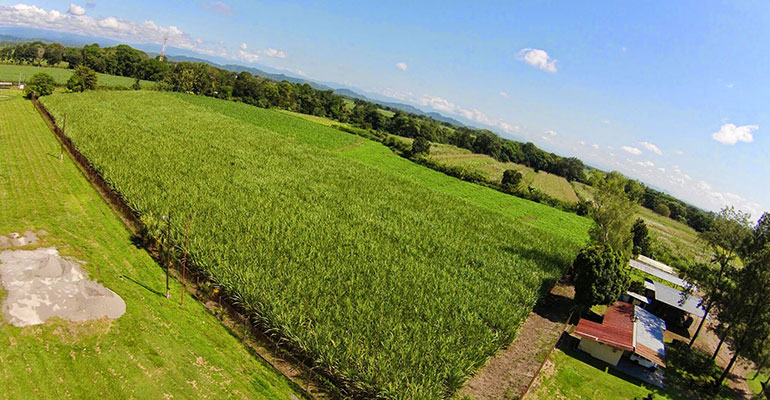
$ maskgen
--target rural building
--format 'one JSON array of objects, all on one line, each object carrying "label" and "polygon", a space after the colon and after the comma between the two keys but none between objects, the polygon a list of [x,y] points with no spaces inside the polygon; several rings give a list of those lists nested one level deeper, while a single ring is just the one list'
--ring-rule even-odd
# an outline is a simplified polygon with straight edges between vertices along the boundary
[{"label": "rural building", "polygon": [[638,306],[623,302],[616,302],[607,309],[601,324],[581,318],[574,332],[581,337],[578,348],[596,358],[614,366],[618,366],[624,357],[644,367],[653,368],[660,366],[665,367],[665,347],[663,341],[663,333],[666,328],[665,323],[659,318]]},{"label": "rural building", "polygon": [[0,90],[5,89],[11,89],[14,85],[13,83],[9,82],[0,82]]},{"label": "rural building", "polygon": [[645,308],[649,311],[662,318],[672,324],[686,328],[690,326],[694,320],[693,317],[702,318],[707,314],[701,304],[701,299],[696,296],[668,286],[660,282],[649,280],[645,280],[645,296],[651,300],[651,304]]},{"label": "rural building", "polygon": [[673,284],[680,287],[684,288],[688,287],[689,283],[674,275],[673,273],[667,272],[668,270],[672,271],[674,270],[664,264],[656,263],[668,268],[666,270],[662,269],[657,266],[636,260],[633,259],[628,262],[631,267],[653,276],[659,279]]}]

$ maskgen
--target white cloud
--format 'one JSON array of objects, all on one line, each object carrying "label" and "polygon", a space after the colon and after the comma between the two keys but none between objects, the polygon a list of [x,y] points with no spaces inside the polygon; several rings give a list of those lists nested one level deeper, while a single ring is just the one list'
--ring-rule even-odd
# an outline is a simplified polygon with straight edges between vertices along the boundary
[{"label": "white cloud", "polygon": [[591,145],[591,147],[597,150],[601,147],[597,144],[595,143]]},{"label": "white cloud", "polygon": [[271,57],[280,58],[282,59],[287,58],[287,55],[285,51],[271,48],[269,48],[265,50],[264,49],[263,54],[266,56]]},{"label": "white cloud", "polygon": [[296,73],[301,76],[307,76],[307,74],[302,70],[298,69],[297,71],[296,69]]},{"label": "white cloud", "polygon": [[232,15],[232,10],[230,6],[225,3],[221,1],[216,1],[212,2],[209,2],[201,5],[202,8],[210,10],[217,13],[225,15]]},{"label": "white cloud", "polygon": [[586,142],[582,140],[578,142],[580,143],[578,144],[585,146],[586,144]]},{"label": "white cloud", "polygon": [[676,150],[674,153],[679,156],[684,155],[684,152],[681,150]]},{"label": "white cloud", "polygon": [[504,98],[508,98],[509,96],[508,92],[502,91],[498,93],[500,94],[499,95]]},{"label": "white cloud", "polygon": [[[169,46],[193,51],[200,54],[251,62],[257,61],[261,54],[272,57],[286,58],[286,54],[283,50],[269,49],[259,52],[249,52],[245,44],[241,44],[239,49],[232,51],[223,45],[210,43],[182,31],[175,26],[161,26],[150,20],[138,22],[111,16],[104,18],[96,18],[86,15],[83,7],[72,4],[66,13],[55,10],[49,10],[32,5],[20,3],[8,6],[0,6],[0,26],[27,27],[101,37],[131,43],[144,43],[161,45],[167,36]],[[224,10],[221,2],[207,3],[208,8]],[[88,7],[94,7],[93,3],[87,3]]]},{"label": "white cloud", "polygon": [[648,142],[644,141],[639,143],[646,149],[658,155],[662,155],[664,153],[655,144]]},{"label": "white cloud", "polygon": [[735,86],[734,83],[729,83],[725,85],[727,86],[726,87],[729,89],[735,88],[733,87]]},{"label": "white cloud", "polygon": [[141,23],[112,17],[98,19],[85,15],[74,15],[62,13],[56,10],[47,10],[33,5],[21,4],[7,6],[0,6],[0,25],[6,26],[27,27],[102,37],[131,42],[162,44],[165,36],[169,37],[169,45],[180,48],[192,50],[203,54],[218,55],[227,53],[222,48],[208,47],[201,47],[191,37],[174,26],[160,26],[149,20]]},{"label": "white cloud", "polygon": [[546,134],[552,137],[557,136],[557,133],[555,131],[551,130],[549,130],[545,131]]},{"label": "white cloud", "polygon": [[397,68],[402,71],[407,71],[408,67],[409,66],[405,63],[403,62],[399,62],[395,64],[396,68]]},{"label": "white cloud", "polygon": [[557,60],[551,58],[546,51],[539,49],[525,48],[520,50],[517,56],[519,59],[536,68],[547,71],[551,73],[556,73],[557,69],[556,65]]},{"label": "white cloud", "polygon": [[611,122],[610,120],[606,119],[605,118],[602,122],[605,124],[609,125]]},{"label": "white cloud", "polygon": [[237,55],[237,58],[245,62],[252,63],[257,62],[260,57],[258,53],[248,51],[248,45],[245,43],[241,43],[239,47],[240,48]]},{"label": "white cloud", "polygon": [[744,142],[749,143],[754,141],[752,132],[759,129],[759,125],[751,125],[737,126],[728,122],[727,124],[722,125],[719,131],[712,134],[713,139],[723,144],[734,145],[738,142]]},{"label": "white cloud", "polygon": [[68,10],[68,13],[72,15],[79,16],[84,15],[86,12],[85,8],[84,8],[73,3],[71,3]]},{"label": "white cloud", "polygon": [[639,155],[643,152],[639,149],[634,147],[626,146],[622,146],[621,149],[631,154],[635,155]]},{"label": "white cloud", "polygon": [[650,161],[644,161],[635,163],[643,167],[650,168],[655,166],[655,164]]}]

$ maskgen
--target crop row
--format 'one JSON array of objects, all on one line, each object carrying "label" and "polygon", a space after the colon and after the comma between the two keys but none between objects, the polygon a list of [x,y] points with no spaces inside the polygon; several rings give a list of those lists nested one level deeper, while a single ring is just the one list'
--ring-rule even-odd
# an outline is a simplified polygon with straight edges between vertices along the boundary
[{"label": "crop row", "polygon": [[[452,392],[495,351],[509,342],[539,296],[543,280],[557,278],[582,243],[581,236],[566,242],[562,236],[517,224],[512,220],[452,196],[441,194],[411,181],[341,157],[264,129],[158,92],[96,92],[53,95],[42,100],[57,120],[67,115],[67,132],[77,147],[139,214],[156,219],[172,210],[176,216],[191,213],[190,257],[250,313],[348,388],[361,395],[395,398],[441,398]],[[173,219],[173,239],[182,242],[184,220]]]}]

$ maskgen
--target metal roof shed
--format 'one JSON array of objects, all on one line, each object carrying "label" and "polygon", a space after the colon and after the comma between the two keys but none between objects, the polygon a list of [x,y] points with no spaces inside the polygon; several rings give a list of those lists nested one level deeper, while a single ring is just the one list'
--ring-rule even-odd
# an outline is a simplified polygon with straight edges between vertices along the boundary
[{"label": "metal roof shed", "polygon": [[705,309],[700,305],[701,299],[693,295],[688,295],[683,292],[665,285],[657,281],[653,281],[655,288],[655,300],[691,314],[702,318],[705,314]]}]

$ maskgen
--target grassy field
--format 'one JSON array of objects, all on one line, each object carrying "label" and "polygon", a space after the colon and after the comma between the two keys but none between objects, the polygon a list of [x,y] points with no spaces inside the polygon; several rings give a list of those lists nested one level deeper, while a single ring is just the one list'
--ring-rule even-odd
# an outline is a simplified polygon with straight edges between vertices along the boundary
[{"label": "grassy field", "polygon": [[688,353],[685,345],[677,346],[667,343],[667,360],[668,366],[665,371],[664,389],[649,386],[614,369],[608,365],[582,352],[575,350],[554,350],[549,360],[553,364],[543,369],[540,375],[540,385],[525,398],[532,400],[568,399],[597,399],[608,400],[647,399],[649,395],[654,400],[734,400],[741,399],[740,395],[726,386],[719,395],[713,395],[706,389],[704,377],[710,373],[686,372],[694,363],[711,364],[710,374],[714,377],[719,375],[721,371],[718,367],[714,367],[709,355],[699,353],[695,355]]},{"label": "grassy field", "polygon": [[[510,341],[542,291],[542,283],[558,278],[587,239],[589,220],[452,178],[402,159],[380,144],[280,112],[207,98],[154,92],[95,92],[49,96],[42,100],[57,117],[67,113],[67,130],[78,147],[137,211],[157,217],[169,209],[192,213],[191,257],[260,320],[350,388],[373,395],[404,398],[441,398],[453,391],[496,350]],[[172,234],[181,240],[181,221],[176,221]]]},{"label": "grassy field", "polygon": [[[754,373],[750,371],[748,377],[752,379],[747,379],[747,383],[752,393],[756,394],[762,392],[762,383],[766,382],[768,378],[768,374],[759,374],[755,377]],[[770,386],[766,389],[770,390]]]},{"label": "grassy field", "polygon": [[[52,76],[58,85],[65,85],[67,81],[72,74],[72,70],[61,68],[43,67],[39,67],[27,65],[22,65],[0,64],[0,81],[17,82],[21,76],[21,82],[26,82],[35,74],[41,72],[46,73]],[[106,87],[115,87],[120,86],[131,87],[134,83],[136,79],[131,78],[104,74],[98,73],[98,85]],[[156,82],[140,80],[140,85],[144,88],[149,88],[154,86]]]},{"label": "grassy field", "polygon": [[105,320],[81,324],[54,320],[43,325],[20,328],[0,323],[0,399],[89,398],[127,399],[202,398],[287,399],[294,395],[301,397],[280,374],[256,358],[198,302],[188,296],[183,307],[179,307],[180,285],[172,281],[172,301],[162,296],[165,288],[164,273],[146,253],[133,245],[130,234],[69,158],[59,161],[59,143],[27,100],[21,100],[19,91],[8,91],[1,94],[11,96],[0,103],[0,235],[32,229],[49,231],[41,245],[57,247],[61,253],[87,262],[84,267],[92,277],[121,296],[127,304],[127,313],[115,321]]},{"label": "grassy field", "polygon": [[432,144],[430,153],[432,160],[448,165],[461,166],[480,172],[489,179],[497,182],[501,181],[504,171],[510,169],[515,169],[522,173],[523,177],[521,185],[525,187],[532,186],[555,198],[568,202],[577,202],[579,199],[570,183],[562,177],[542,171],[536,172],[532,169],[523,165],[509,162],[504,163],[484,154],[474,154],[468,150],[445,144]]}]

